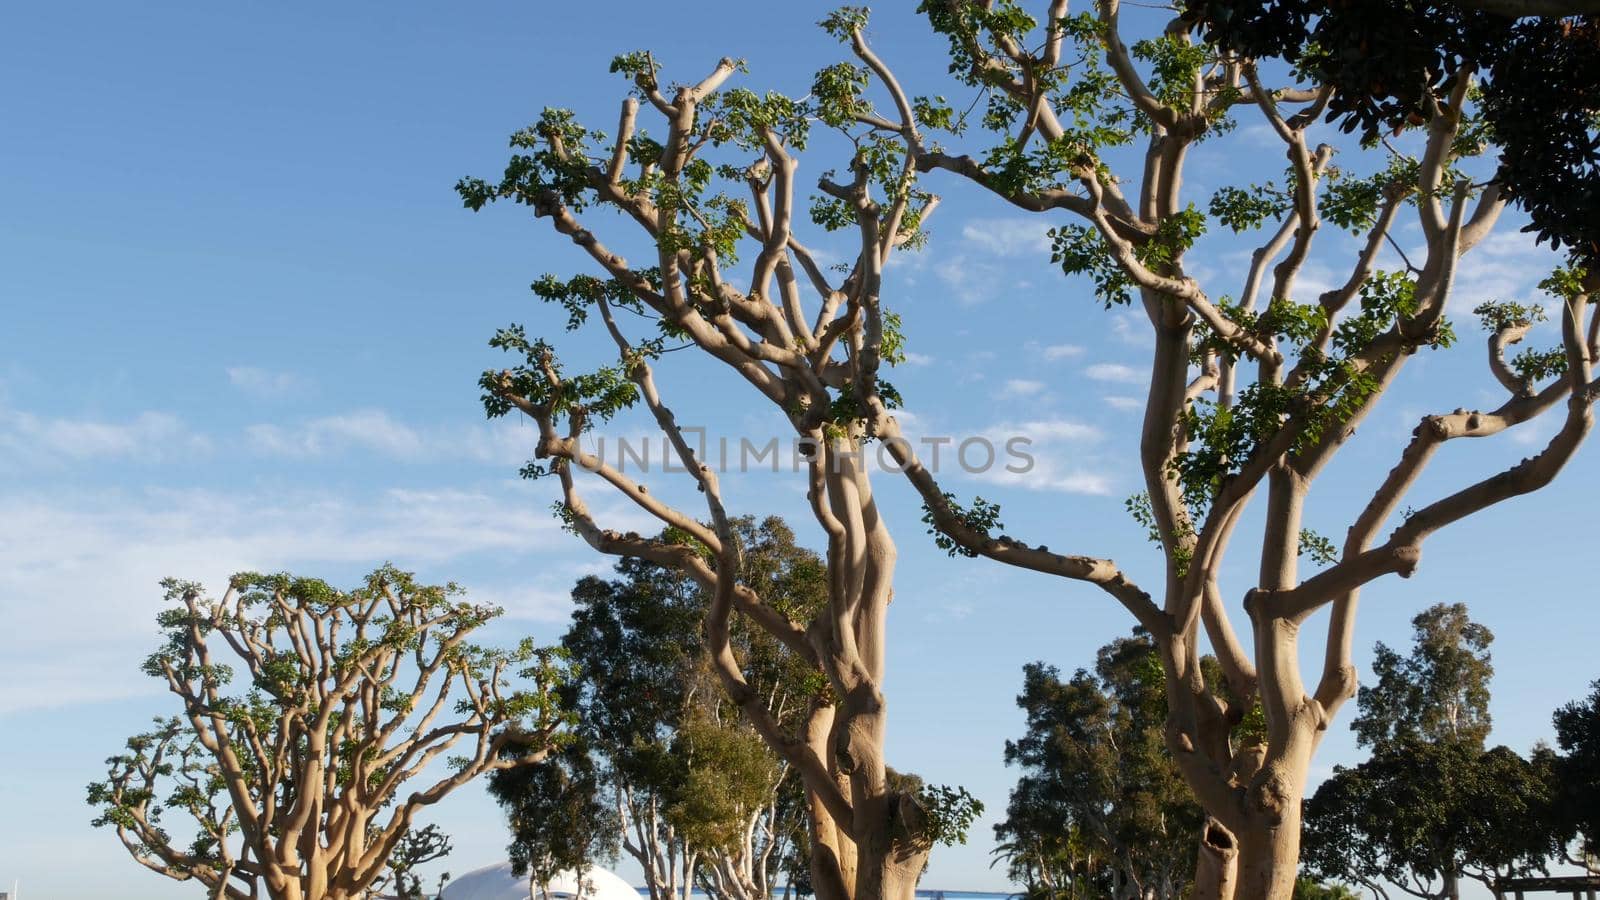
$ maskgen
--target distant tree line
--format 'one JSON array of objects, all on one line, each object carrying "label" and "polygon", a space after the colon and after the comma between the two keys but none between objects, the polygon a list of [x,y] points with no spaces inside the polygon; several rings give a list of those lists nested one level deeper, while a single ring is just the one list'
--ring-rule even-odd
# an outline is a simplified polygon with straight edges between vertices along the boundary
[{"label": "distant tree line", "polygon": [[[1543,873],[1556,864],[1575,864],[1600,873],[1600,679],[1587,697],[1554,712],[1557,747],[1538,745],[1527,758],[1504,746],[1488,747],[1492,632],[1469,618],[1466,606],[1439,604],[1415,616],[1413,648],[1405,656],[1380,642],[1375,649],[1372,685],[1360,689],[1353,730],[1370,757],[1356,766],[1338,768],[1305,803],[1302,874],[1294,893],[1303,900],[1338,900],[1360,887],[1381,898],[1410,895],[1425,900],[1459,900],[1465,879],[1493,888],[1497,879]],[[1149,637],[1138,631],[1101,648],[1093,670],[1079,669],[1068,679],[1046,663],[1026,664],[1018,704],[1027,715],[1025,735],[1006,744],[1005,760],[1023,771],[996,832],[999,860],[1032,897],[1162,900],[1189,895],[1199,846],[1210,840],[1204,816],[1163,748],[1164,703],[1159,662]],[[1254,709],[1227,736],[1240,749],[1260,739],[1259,709]],[[1223,678],[1213,661],[1206,659],[1207,678]]]}]

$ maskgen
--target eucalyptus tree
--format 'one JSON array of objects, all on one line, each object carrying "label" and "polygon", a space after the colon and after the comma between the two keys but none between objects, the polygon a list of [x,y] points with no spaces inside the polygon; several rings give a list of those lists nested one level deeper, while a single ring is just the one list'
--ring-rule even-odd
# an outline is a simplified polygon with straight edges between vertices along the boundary
[{"label": "eucalyptus tree", "polygon": [[[513,367],[483,375],[484,402],[491,416],[519,411],[537,424],[538,440],[527,476],[554,476],[561,485],[560,517],[599,552],[642,559],[679,572],[710,595],[703,626],[712,667],[722,689],[804,787],[808,816],[812,889],[824,900],[910,898],[942,823],[964,821],[972,806],[966,794],[901,790],[884,756],[886,624],[897,550],[877,503],[862,450],[897,395],[879,370],[903,359],[896,317],[880,299],[883,270],[898,249],[918,243],[935,198],[914,188],[911,159],[883,141],[861,145],[846,160],[842,178],[822,177],[814,218],[854,235],[853,257],[841,275],[822,263],[797,232],[798,166],[814,122],[846,130],[854,125],[855,69],[835,66],[820,72],[809,102],[728,85],[744,64],[723,58],[700,80],[672,86],[662,79],[652,55],[641,51],[618,56],[611,66],[631,83],[611,137],[592,131],[565,110],[549,109],[511,140],[516,151],[500,179],[462,179],[457,188],[469,208],[512,199],[570,239],[602,274],[541,278],[533,290],[566,308],[571,328],[596,321],[616,347],[618,363],[580,374],[565,368],[552,343],[511,326],[492,342],[520,358]],[[736,391],[718,392],[726,407],[775,415],[802,451],[795,460],[817,528],[825,538],[826,603],[816,612],[784,609],[760,578],[745,577],[732,503],[715,468],[698,455],[655,375],[668,349],[693,348],[725,368],[730,383],[747,385],[754,407],[738,407]],[[615,463],[587,450],[582,439],[594,425],[640,403],[672,450],[676,479],[699,490],[698,508],[675,505]],[[733,644],[734,612],[808,666],[826,686],[788,728],[745,675]],[[584,487],[596,483],[621,494],[669,530],[662,538],[622,531],[595,516]],[[618,249],[633,240],[648,247],[642,264],[629,263]],[[752,249],[747,281],[734,281],[739,252]],[[955,809],[929,809],[928,800],[954,800]],[[664,129],[650,137],[647,119]]]},{"label": "eucalyptus tree", "polygon": [[1490,732],[1490,682],[1494,673],[1489,648],[1494,636],[1488,628],[1471,620],[1465,604],[1436,604],[1413,617],[1413,645],[1410,653],[1404,657],[1380,641],[1374,646],[1374,683],[1360,687],[1357,698],[1359,712],[1351,724],[1360,746],[1377,747],[1409,740],[1439,743],[1464,743],[1481,749]]},{"label": "eucalyptus tree", "polygon": [[1460,900],[1464,881],[1475,881],[1491,892],[1498,880],[1543,872],[1562,847],[1553,822],[1555,788],[1547,756],[1526,759],[1503,745],[1485,750],[1469,741],[1431,742],[1408,737],[1379,746],[1369,759],[1354,767],[1339,767],[1306,803],[1305,848],[1307,869],[1324,878],[1365,886],[1381,897],[1396,892],[1427,900]]},{"label": "eucalyptus tree", "polygon": [[1359,713],[1352,723],[1359,744],[1371,748],[1371,758],[1353,767],[1338,767],[1307,802],[1304,837],[1307,868],[1326,878],[1364,885],[1379,894],[1395,890],[1429,900],[1459,900],[1463,879],[1475,880],[1492,891],[1497,880],[1542,870],[1564,845],[1557,822],[1554,759],[1548,750],[1536,751],[1531,761],[1504,747],[1485,748],[1490,726],[1491,631],[1470,619],[1463,604],[1437,604],[1414,616],[1413,649],[1404,657],[1379,642],[1375,655],[1376,682],[1358,693]]},{"label": "eucalyptus tree", "polygon": [[352,591],[340,591],[317,579],[247,573],[235,575],[221,600],[211,600],[196,583],[165,581],[169,608],[157,617],[167,640],[144,664],[145,673],[161,680],[181,704],[181,713],[128,740],[125,752],[109,758],[106,780],[89,785],[88,801],[100,811],[93,824],[111,828],[136,862],[171,879],[198,881],[215,897],[285,900],[354,900],[397,864],[409,875],[412,850],[425,849],[433,832],[411,830],[418,814],[483,773],[539,763],[560,740],[564,719],[552,693],[565,674],[558,655],[526,643],[509,652],[471,644],[473,633],[500,613],[496,608],[467,602],[457,587],[420,585],[410,574],[385,566]]},{"label": "eucalyptus tree", "polygon": [[[496,773],[490,787],[512,818],[514,863],[550,858],[540,873],[579,866],[621,849],[640,866],[652,900],[685,898],[696,885],[720,900],[765,900],[803,822],[804,806],[788,786],[795,778],[725,698],[700,645],[699,628],[709,599],[701,588],[678,571],[629,557],[616,564],[616,579],[585,577],[574,587],[574,620],[561,642],[578,674],[563,691],[563,703],[572,713],[579,742],[561,756],[562,766]],[[817,609],[825,597],[821,559],[794,543],[794,535],[779,519],[736,521],[746,578],[765,584],[770,601],[797,612]],[[780,725],[793,728],[823,687],[814,670],[801,665],[764,632],[736,626],[731,637],[741,670]]]},{"label": "eucalyptus tree", "polygon": [[1583,866],[1591,872],[1600,873],[1600,680],[1595,680],[1587,698],[1564,705],[1554,713],[1553,721],[1561,754],[1553,763],[1556,771],[1560,832],[1564,843],[1577,842],[1568,855],[1569,861]]},{"label": "eucalyptus tree", "polygon": [[996,834],[1025,875],[1059,892],[1076,893],[1082,880],[1091,893],[1162,900],[1184,896],[1194,874],[1195,848],[1204,817],[1164,746],[1165,707],[1164,678],[1154,643],[1143,633],[1101,647],[1094,672],[1082,669],[1064,681],[1056,668],[1039,662],[1025,665],[1023,690],[1016,700],[1027,716],[1024,737],[1006,742],[1005,762],[1020,767],[1024,774],[1011,795],[1006,819],[995,826]]}]

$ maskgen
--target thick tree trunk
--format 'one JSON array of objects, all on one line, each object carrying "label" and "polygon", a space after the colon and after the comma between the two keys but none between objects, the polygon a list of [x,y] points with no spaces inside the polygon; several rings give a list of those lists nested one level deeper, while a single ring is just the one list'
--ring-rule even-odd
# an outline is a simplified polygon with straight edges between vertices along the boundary
[{"label": "thick tree trunk", "polygon": [[1233,900],[1237,884],[1239,848],[1231,833],[1209,816],[1199,843],[1193,900]]},{"label": "thick tree trunk", "polygon": [[918,837],[926,826],[924,810],[915,798],[905,794],[891,792],[858,802],[857,827],[868,825],[857,846],[857,871],[853,900],[914,900],[916,886],[928,859],[930,847]]},{"label": "thick tree trunk", "polygon": [[1238,880],[1234,895],[1235,900],[1291,900],[1298,871],[1300,842],[1300,808],[1303,791],[1303,778],[1300,778],[1291,796],[1284,796],[1283,812],[1278,821],[1272,822],[1263,817],[1237,834],[1239,849],[1237,866]]}]

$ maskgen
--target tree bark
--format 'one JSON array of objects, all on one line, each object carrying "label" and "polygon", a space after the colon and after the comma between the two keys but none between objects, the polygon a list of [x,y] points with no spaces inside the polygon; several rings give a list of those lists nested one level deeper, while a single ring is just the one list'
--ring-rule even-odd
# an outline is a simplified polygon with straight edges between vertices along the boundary
[{"label": "tree bark", "polygon": [[1200,839],[1196,869],[1193,900],[1233,900],[1237,884],[1239,849],[1233,835],[1213,819],[1208,818]]}]

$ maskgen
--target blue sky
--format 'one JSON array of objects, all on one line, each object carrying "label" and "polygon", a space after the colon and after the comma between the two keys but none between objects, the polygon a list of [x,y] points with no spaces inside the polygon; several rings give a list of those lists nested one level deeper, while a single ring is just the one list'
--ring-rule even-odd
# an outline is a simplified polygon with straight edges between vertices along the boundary
[{"label": "blue sky", "polygon": [[[682,4],[112,4],[63,2],[8,9],[0,53],[7,116],[0,157],[0,603],[7,680],[0,687],[0,883],[52,898],[200,896],[135,867],[109,834],[90,829],[82,789],[122,740],[170,705],[137,667],[152,645],[159,578],[174,574],[220,586],[234,570],[288,568],[348,583],[387,559],[506,606],[496,637],[558,637],[574,579],[609,567],[547,516],[553,488],[515,478],[531,434],[524,425],[484,422],[473,382],[497,358],[484,341],[511,320],[552,335],[561,321],[525,290],[539,273],[582,270],[571,247],[517,209],[467,214],[450,188],[459,175],[498,173],[507,134],[558,104],[610,129],[623,86],[604,70],[613,53],[650,46],[675,76],[693,78],[723,54],[749,58],[751,86],[803,93],[813,69],[836,58],[839,48],[812,26],[825,5]],[[1148,583],[1157,561],[1121,505],[1137,489],[1135,411],[1146,361],[1138,318],[1100,305],[1049,265],[1044,220],[1025,217],[952,181],[932,183],[945,198],[928,251],[893,268],[885,298],[904,314],[912,360],[892,377],[906,397],[913,434],[1036,434],[1041,469],[1014,485],[957,478],[951,487],[1003,501],[1008,532],[1063,550],[1115,557]],[[890,646],[891,763],[939,782],[965,784],[991,807],[968,846],[938,851],[925,884],[949,888],[1001,887],[989,865],[990,825],[1015,777],[1001,765],[1001,743],[1021,728],[1013,702],[1023,663],[1042,658],[1071,671],[1132,622],[1097,590],[941,554],[925,535],[909,489],[878,478],[902,552]],[[1404,644],[1411,614],[1433,601],[1464,601],[1496,634],[1495,739],[1523,751],[1550,734],[1548,714],[1600,674],[1591,650],[1600,628],[1579,515],[1600,501],[1589,447],[1553,487],[1432,539],[1417,577],[1367,591],[1357,641],[1364,665],[1374,639]],[[1337,537],[1422,413],[1497,403],[1475,324],[1459,320],[1465,347],[1421,359],[1312,495],[1308,524]],[[716,369],[677,354],[658,376],[680,415],[726,435],[772,434],[773,418],[749,392],[719,391]],[[1458,283],[1457,313],[1488,297],[1526,299],[1551,263],[1509,219],[1469,260]],[[875,44],[917,92],[948,91],[941,44],[905,10],[879,11]],[[1213,188],[1282,169],[1281,151],[1247,125],[1226,145],[1196,151],[1188,192],[1202,204]],[[453,871],[499,859],[505,838],[496,808],[474,787],[442,804],[435,819],[456,836]],[[1427,498],[1529,453],[1546,431],[1444,451],[1416,495]],[[726,484],[735,512],[783,514],[806,530],[801,488],[792,478],[761,476]],[[1208,237],[1192,263],[1225,294],[1241,281],[1246,244]],[[1302,281],[1308,292],[1339,277],[1355,245],[1330,233]],[[1345,713],[1319,754],[1318,773],[1355,758]],[[637,515],[590,491],[611,522],[637,522]],[[602,345],[579,335],[574,353],[598,358]],[[803,161],[812,177],[840,160]],[[1238,591],[1254,562],[1240,558]]]}]

